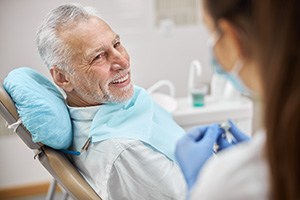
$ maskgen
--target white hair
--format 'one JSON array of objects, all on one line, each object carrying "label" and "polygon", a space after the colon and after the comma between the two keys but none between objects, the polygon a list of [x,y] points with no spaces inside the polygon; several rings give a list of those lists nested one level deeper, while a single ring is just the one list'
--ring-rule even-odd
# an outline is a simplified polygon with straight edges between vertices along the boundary
[{"label": "white hair", "polygon": [[71,73],[73,72],[73,68],[71,66],[71,56],[73,51],[59,36],[59,31],[71,24],[90,19],[91,17],[95,16],[100,18],[95,9],[91,7],[86,7],[76,3],[77,4],[70,4],[62,5],[50,11],[44,19],[41,25],[38,29],[36,37],[36,42],[40,56],[48,68],[50,69],[51,66],[55,65],[59,68]]}]

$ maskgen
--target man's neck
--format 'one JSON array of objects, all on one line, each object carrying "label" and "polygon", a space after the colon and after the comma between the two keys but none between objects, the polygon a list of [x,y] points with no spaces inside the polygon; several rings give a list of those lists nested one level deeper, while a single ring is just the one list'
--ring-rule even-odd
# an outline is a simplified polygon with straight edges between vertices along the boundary
[{"label": "man's neck", "polygon": [[77,95],[72,93],[72,92],[66,94],[67,96],[66,101],[69,106],[74,107],[85,107],[101,105],[103,103],[92,103],[85,100],[81,98]]}]

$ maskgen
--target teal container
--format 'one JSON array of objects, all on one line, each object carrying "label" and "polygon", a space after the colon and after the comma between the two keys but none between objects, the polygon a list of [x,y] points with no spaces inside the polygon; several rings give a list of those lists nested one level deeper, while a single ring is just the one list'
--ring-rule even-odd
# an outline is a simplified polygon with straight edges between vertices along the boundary
[{"label": "teal container", "polygon": [[192,98],[193,106],[196,107],[202,107],[206,104],[204,102],[205,94],[205,93],[192,93]]}]

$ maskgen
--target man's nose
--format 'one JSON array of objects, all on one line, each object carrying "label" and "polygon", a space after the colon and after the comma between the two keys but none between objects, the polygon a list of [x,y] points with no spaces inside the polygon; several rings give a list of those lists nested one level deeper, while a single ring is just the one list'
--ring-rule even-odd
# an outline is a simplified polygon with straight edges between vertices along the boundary
[{"label": "man's nose", "polygon": [[115,50],[113,53],[112,58],[112,65],[111,65],[113,70],[125,69],[129,67],[129,61],[127,56],[122,54],[122,53],[118,52],[120,51]]}]

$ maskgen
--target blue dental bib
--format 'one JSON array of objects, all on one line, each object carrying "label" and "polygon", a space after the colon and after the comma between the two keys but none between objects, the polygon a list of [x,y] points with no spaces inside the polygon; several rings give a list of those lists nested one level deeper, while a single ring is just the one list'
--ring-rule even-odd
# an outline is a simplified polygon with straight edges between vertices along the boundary
[{"label": "blue dental bib", "polygon": [[92,122],[90,132],[91,142],[93,143],[112,138],[118,138],[137,139],[151,146],[165,155],[172,160],[176,160],[174,155],[176,143],[180,137],[184,135],[184,130],[178,125],[175,122],[172,118],[171,114],[166,111],[156,104],[145,90],[136,86],[134,88],[134,94],[132,98],[126,102],[122,103],[110,103],[101,105]]}]

